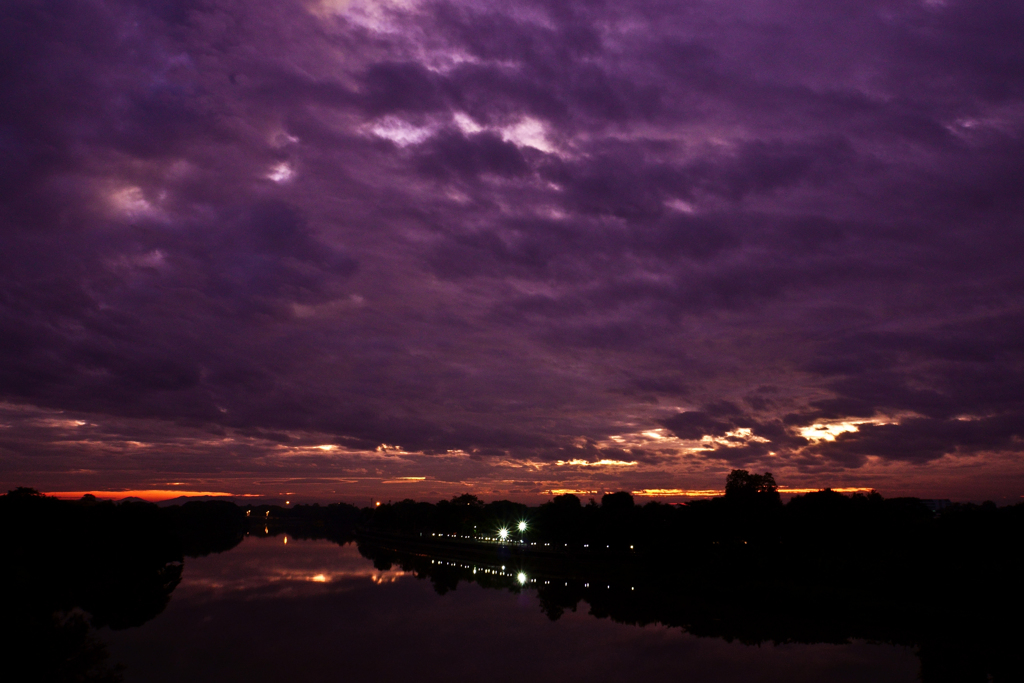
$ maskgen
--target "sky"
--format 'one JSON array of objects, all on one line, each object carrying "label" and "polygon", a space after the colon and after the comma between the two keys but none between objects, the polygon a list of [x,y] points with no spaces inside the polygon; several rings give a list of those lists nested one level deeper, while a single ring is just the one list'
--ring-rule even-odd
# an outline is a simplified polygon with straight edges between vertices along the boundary
[{"label": "sky", "polygon": [[677,502],[721,489],[731,468],[772,472],[783,487],[875,489],[883,494],[1017,503],[1024,493],[1024,10],[1020,0],[665,0],[453,0],[8,0],[0,5],[0,460],[0,487],[30,486],[47,492],[124,491],[211,492],[327,501],[434,500],[465,492],[535,503],[567,490],[585,497],[619,489]]}]

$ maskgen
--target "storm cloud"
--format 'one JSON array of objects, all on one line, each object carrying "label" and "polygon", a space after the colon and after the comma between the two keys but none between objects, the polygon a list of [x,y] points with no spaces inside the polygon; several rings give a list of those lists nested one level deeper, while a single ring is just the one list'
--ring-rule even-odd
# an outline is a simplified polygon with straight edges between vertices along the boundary
[{"label": "storm cloud", "polygon": [[342,481],[417,475],[425,495],[461,488],[538,495],[556,488],[709,488],[733,465],[772,470],[778,479],[820,485],[853,481],[927,496],[966,466],[985,470],[984,495],[1017,496],[1024,481],[1024,54],[1024,7],[1017,1],[733,2],[525,2],[132,0],[9,1],[0,13],[0,333],[0,471],[7,484],[75,488],[73,472],[91,472],[88,486],[153,484],[208,472],[259,492],[262,477]]}]

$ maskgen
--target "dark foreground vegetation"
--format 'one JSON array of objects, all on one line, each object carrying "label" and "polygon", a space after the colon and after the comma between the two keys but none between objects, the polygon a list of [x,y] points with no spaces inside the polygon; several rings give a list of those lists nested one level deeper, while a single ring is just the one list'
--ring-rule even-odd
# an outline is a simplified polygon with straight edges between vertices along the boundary
[{"label": "dark foreground vegetation", "polygon": [[[506,584],[515,590],[520,573],[538,593],[542,609],[553,619],[585,601],[594,615],[632,624],[660,623],[684,628],[690,633],[746,642],[845,642],[853,638],[918,647],[922,681],[1024,681],[1021,610],[1024,606],[1024,504],[1000,508],[991,503],[952,505],[936,512],[914,497],[885,499],[876,493],[847,496],[828,490],[798,496],[783,505],[771,476],[735,471],[729,477],[725,496],[682,506],[651,503],[638,507],[628,493],[615,493],[584,505],[575,496],[561,496],[535,509],[504,502],[485,504],[468,495],[435,505],[407,501],[379,507],[369,519],[361,550],[384,570],[393,563],[431,579],[439,593],[454,589],[460,581]],[[471,571],[487,558],[467,536],[493,537],[500,528],[509,530],[507,543],[497,545],[501,564],[516,568],[505,576]]]},{"label": "dark foreground vegetation", "polygon": [[92,627],[128,628],[141,625],[161,612],[181,578],[185,556],[194,557],[233,548],[246,535],[246,513],[231,502],[197,502],[166,509],[144,502],[103,503],[89,496],[74,502],[45,497],[29,489],[17,489],[0,498],[0,517],[5,523],[0,579],[6,635],[0,642],[0,656],[16,674],[11,680],[40,681],[120,681],[117,668],[109,664],[104,646],[95,638]]},{"label": "dark foreground vegetation", "polygon": [[2,571],[4,616],[16,627],[3,643],[5,661],[28,662],[38,681],[119,681],[91,627],[126,628],[139,625],[162,612],[180,578],[187,558],[230,549],[247,534],[329,539],[343,544],[354,540],[380,570],[399,565],[446,593],[465,581],[509,590],[536,589],[541,608],[552,620],[586,602],[592,614],[631,624],[661,623],[686,629],[690,633],[746,642],[844,642],[855,638],[917,647],[923,681],[1024,681],[1021,649],[1024,563],[1024,506],[951,505],[937,512],[918,499],[885,499],[876,494],[847,496],[827,490],[796,497],[783,505],[771,476],[735,471],[728,478],[725,497],[682,505],[636,504],[628,493],[613,493],[585,503],[567,494],[535,508],[503,500],[486,504],[469,494],[435,504],[406,501],[361,509],[342,504],[323,506],[240,506],[224,501],[196,502],[165,508],[138,502],[59,501],[22,488],[0,497],[0,513],[9,524]]}]

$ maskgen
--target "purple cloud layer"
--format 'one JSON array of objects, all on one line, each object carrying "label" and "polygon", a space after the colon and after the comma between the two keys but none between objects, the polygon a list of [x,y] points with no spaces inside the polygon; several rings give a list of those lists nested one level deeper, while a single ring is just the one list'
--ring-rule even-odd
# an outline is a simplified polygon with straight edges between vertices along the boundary
[{"label": "purple cloud layer", "polygon": [[[891,465],[901,478],[950,476],[961,459],[995,458],[1015,476],[991,485],[1005,495],[1024,481],[1024,267],[1024,6],[1013,0],[986,2],[435,2],[11,1],[0,9],[0,397],[5,403],[0,469],[5,480],[21,484],[28,474],[102,468],[92,445],[136,440],[153,447],[131,471],[278,472],[351,474],[351,464],[391,449],[404,465],[366,466],[362,473],[412,472],[455,481],[514,480],[509,467],[570,467],[546,480],[601,481],[600,461],[635,463],[634,486],[673,483],[736,466],[848,477]],[[83,441],[27,416],[77,415],[106,427]],[[337,447],[301,465],[273,455],[318,444]]]}]

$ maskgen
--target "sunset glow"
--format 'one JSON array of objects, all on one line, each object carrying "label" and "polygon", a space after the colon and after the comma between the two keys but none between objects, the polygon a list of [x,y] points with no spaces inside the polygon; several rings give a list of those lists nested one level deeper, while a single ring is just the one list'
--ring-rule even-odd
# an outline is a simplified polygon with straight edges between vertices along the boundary
[{"label": "sunset glow", "polygon": [[635,496],[642,497],[672,497],[676,496],[701,498],[719,496],[724,494],[724,490],[697,490],[675,489],[643,489],[630,492]]},{"label": "sunset glow", "polygon": [[78,499],[86,495],[92,495],[99,499],[119,500],[126,498],[137,498],[151,502],[155,502],[182,497],[242,497],[232,493],[209,491],[167,490],[140,490],[106,491],[93,490],[95,491],[65,491],[47,492],[46,495],[67,499]]}]

